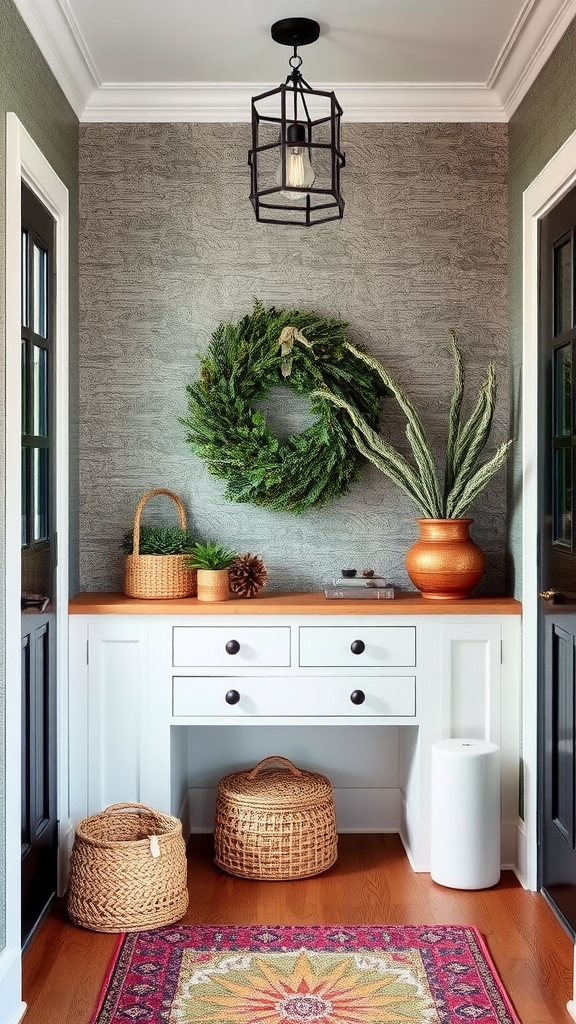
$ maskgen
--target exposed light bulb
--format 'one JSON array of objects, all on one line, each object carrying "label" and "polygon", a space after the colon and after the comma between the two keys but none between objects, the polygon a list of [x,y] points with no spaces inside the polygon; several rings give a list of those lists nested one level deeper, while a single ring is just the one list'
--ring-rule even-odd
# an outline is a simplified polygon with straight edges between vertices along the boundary
[{"label": "exposed light bulb", "polygon": [[[287,135],[287,143],[285,147],[285,161],[286,165],[285,176],[286,187],[282,189],[281,195],[291,200],[301,200],[305,199],[305,193],[290,191],[290,187],[295,188],[308,188],[312,186],[315,180],[315,174],[310,160],[309,151],[305,144],[305,133],[302,124],[293,124],[288,126]],[[282,186],[282,161],[275,175],[276,184]]]}]

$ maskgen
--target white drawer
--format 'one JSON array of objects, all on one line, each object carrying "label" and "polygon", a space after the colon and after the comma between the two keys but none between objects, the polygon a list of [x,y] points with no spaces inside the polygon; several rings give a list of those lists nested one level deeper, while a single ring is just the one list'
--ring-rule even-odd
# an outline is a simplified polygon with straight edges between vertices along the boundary
[{"label": "white drawer", "polygon": [[173,677],[173,717],[227,717],[240,718],[285,716],[344,717],[414,717],[416,713],[416,691],[415,678],[411,676],[378,677],[300,678],[252,678],[248,676],[216,677]]},{"label": "white drawer", "polygon": [[288,667],[290,663],[290,627],[239,627],[232,620],[228,626],[193,626],[173,627],[173,663],[174,667],[191,666],[243,668],[263,666],[268,667]]},{"label": "white drawer", "polygon": [[353,667],[358,668],[396,666],[414,666],[416,662],[416,645],[415,626],[353,626],[299,627],[299,665],[306,667]]}]

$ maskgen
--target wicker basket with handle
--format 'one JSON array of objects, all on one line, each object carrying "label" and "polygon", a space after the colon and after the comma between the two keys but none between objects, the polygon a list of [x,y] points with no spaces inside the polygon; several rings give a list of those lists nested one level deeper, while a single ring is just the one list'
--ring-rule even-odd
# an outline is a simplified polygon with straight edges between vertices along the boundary
[{"label": "wicker basket with handle", "polygon": [[337,837],[332,785],[324,776],[297,768],[288,758],[273,756],[261,760],[252,770],[234,772],[218,782],[214,834],[216,864],[229,873],[247,878],[276,880],[312,877],[328,869],[337,860]]},{"label": "wicker basket with handle", "polygon": [[75,924],[99,932],[125,932],[158,927],[174,923],[185,914],[188,904],[186,852],[180,819],[157,812],[146,804],[119,803],[110,806],[100,813],[82,820],[77,826],[71,855],[68,897],[68,914]]},{"label": "wicker basket with handle", "polygon": [[145,599],[174,599],[196,596],[197,575],[196,570],[187,567],[188,554],[151,554],[141,555],[139,550],[140,542],[140,525],[143,508],[153,496],[164,495],[172,499],[177,506],[180,528],[186,529],[186,513],[181,499],[174,493],[169,490],[160,488],[147,491],[139,501],[135,513],[133,531],[133,553],[125,558],[123,582],[123,591],[127,596]]}]

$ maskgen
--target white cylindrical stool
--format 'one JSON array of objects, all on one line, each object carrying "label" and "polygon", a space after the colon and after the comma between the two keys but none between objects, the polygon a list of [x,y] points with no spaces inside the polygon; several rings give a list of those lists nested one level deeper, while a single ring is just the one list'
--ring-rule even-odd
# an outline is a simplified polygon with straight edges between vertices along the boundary
[{"label": "white cylindrical stool", "polygon": [[431,879],[444,886],[462,889],[483,889],[495,885],[500,879],[500,748],[492,742],[474,739],[449,739],[435,742],[432,748],[431,797]]}]

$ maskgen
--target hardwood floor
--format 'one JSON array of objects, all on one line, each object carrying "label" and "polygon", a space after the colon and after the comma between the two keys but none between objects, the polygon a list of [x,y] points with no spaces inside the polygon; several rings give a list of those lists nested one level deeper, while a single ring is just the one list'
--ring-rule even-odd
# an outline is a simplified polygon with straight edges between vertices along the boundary
[{"label": "hardwood floor", "polygon": [[[256,882],[229,877],[213,865],[211,836],[193,836],[189,845],[189,876],[190,906],[186,921],[199,924],[475,924],[484,936],[494,962],[522,1024],[568,1024],[571,1020],[564,1006],[571,996],[573,945],[540,894],[524,892],[512,872],[504,872],[497,888],[476,892],[446,889],[431,882],[429,875],[412,873],[397,835],[341,835],[338,862],[330,871],[312,880],[287,882]],[[23,1024],[89,1024],[118,937],[90,932],[71,925],[66,916],[65,901],[60,900],[25,953],[23,967],[24,998],[29,1007]]]}]

